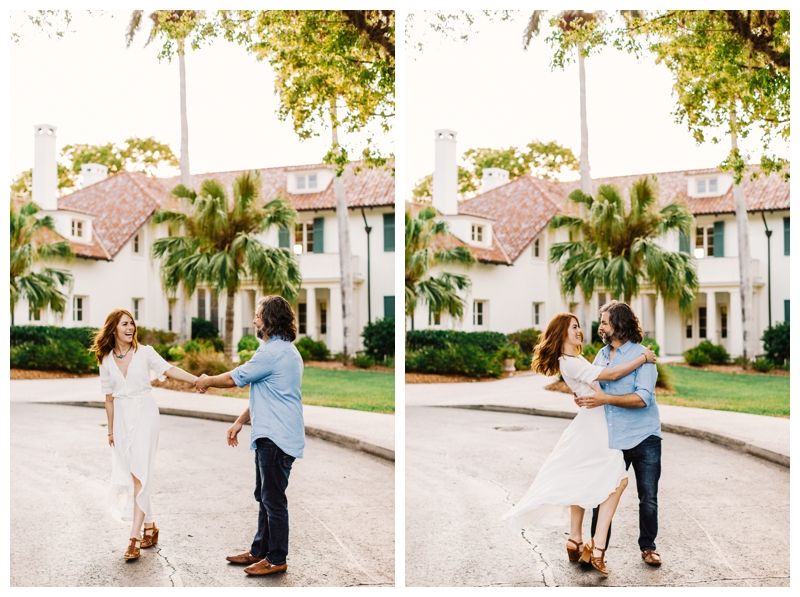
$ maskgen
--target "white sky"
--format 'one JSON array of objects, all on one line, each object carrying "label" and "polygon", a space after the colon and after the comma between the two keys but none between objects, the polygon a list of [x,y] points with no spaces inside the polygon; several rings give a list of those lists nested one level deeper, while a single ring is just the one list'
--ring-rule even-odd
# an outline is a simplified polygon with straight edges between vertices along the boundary
[{"label": "white sky", "polygon": [[[425,34],[425,46],[421,54],[411,47],[416,39],[407,39],[405,86],[405,143],[406,169],[404,177],[406,199],[419,179],[433,171],[434,151],[433,131],[442,127],[458,131],[458,156],[469,148],[523,146],[532,140],[555,141],[572,149],[577,158],[580,154],[579,75],[576,61],[562,70],[550,68],[551,49],[544,41],[546,30],[523,52],[522,34],[531,11],[527,11],[511,22],[491,22],[483,16],[476,20],[477,33],[471,34],[467,43],[444,40],[433,32]],[[696,145],[685,124],[676,124],[673,116],[672,77],[666,67],[649,58],[639,63],[630,55],[610,47],[586,59],[587,111],[591,175],[597,177],[713,167],[725,159],[730,143]],[[761,158],[759,136],[756,131],[739,146],[751,152],[752,162]],[[774,145],[772,149],[788,159],[788,147]]]},{"label": "white sky", "polygon": [[[26,32],[21,44],[10,43],[10,178],[34,165],[33,125],[44,122],[58,127],[57,149],[72,143],[121,143],[130,136],[151,137],[170,145],[177,157],[180,153],[179,72],[177,58],[171,63],[157,61],[158,39],[145,48],[150,20],[144,22],[131,47],[126,49],[125,34],[131,10],[96,15],[77,11],[69,32],[62,39],[49,39],[46,34],[26,24],[25,16],[12,12],[11,29]],[[320,137],[301,142],[289,122],[277,118],[278,101],[273,91],[273,74],[268,62],[259,62],[242,47],[221,39],[186,55],[190,169],[196,173],[315,163],[319,163],[329,148],[330,130],[323,130]],[[393,151],[392,136],[376,135],[385,154]],[[360,153],[363,134],[351,140]],[[158,174],[178,174],[172,170]]]}]

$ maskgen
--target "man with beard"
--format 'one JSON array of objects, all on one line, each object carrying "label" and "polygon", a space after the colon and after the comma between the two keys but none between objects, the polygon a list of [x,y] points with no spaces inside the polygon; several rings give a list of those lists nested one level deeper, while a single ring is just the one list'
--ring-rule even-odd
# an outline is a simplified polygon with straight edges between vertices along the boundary
[{"label": "man with beard", "polygon": [[250,386],[250,405],[227,431],[227,443],[233,447],[238,445],[238,433],[246,422],[251,422],[251,449],[255,451],[256,479],[255,498],[259,505],[258,528],[249,552],[226,557],[228,561],[237,564],[249,564],[244,570],[249,575],[265,575],[286,571],[289,534],[289,522],[286,490],[293,462],[297,458],[302,458],[305,441],[301,391],[303,360],[292,342],[296,337],[295,315],[290,304],[282,296],[270,295],[259,300],[253,321],[258,337],[265,341],[249,361],[229,372],[211,377],[203,375],[194,384],[201,393],[209,387],[225,388]]},{"label": "man with beard", "polygon": [[[590,408],[603,405],[608,425],[609,449],[622,449],[626,467],[633,465],[639,498],[639,520],[640,532],[638,541],[642,559],[651,566],[659,566],[663,562],[656,550],[655,540],[658,528],[657,494],[661,468],[661,433],[659,413],[655,397],[656,368],[654,364],[647,363],[626,376],[614,381],[601,381],[596,392],[576,399],[576,404]],[[596,356],[594,365],[609,367],[630,361],[641,356],[643,333],[638,319],[625,302],[612,301],[600,308],[600,324],[598,330],[606,345]],[[592,522],[592,536],[594,535],[598,514],[595,507]],[[611,531],[610,526],[606,546],[610,539]]]}]

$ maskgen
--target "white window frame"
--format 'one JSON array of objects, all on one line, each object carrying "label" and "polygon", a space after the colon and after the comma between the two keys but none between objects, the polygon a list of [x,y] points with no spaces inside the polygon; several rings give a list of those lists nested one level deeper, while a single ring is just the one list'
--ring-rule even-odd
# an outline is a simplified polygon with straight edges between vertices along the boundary
[{"label": "white window frame", "polygon": [[143,319],[144,313],[144,299],[139,297],[132,299],[132,311],[136,324],[139,325],[139,320]]},{"label": "white window frame", "polygon": [[318,178],[317,174],[309,174],[308,176],[307,174],[308,182],[308,189],[317,189],[318,185]]},{"label": "white window frame", "polygon": [[719,194],[720,182],[719,177],[713,176],[714,177],[700,178],[695,180],[697,196],[716,196]]},{"label": "white window frame", "polygon": [[[73,296],[72,307],[72,320],[84,322],[88,321],[88,296],[78,295]],[[76,316],[80,313],[80,317]],[[80,307],[78,304],[80,301]]]},{"label": "white window frame", "polygon": [[299,255],[305,253],[313,253],[314,231],[314,226],[313,221],[302,221],[296,223],[295,230],[294,252]]},{"label": "white window frame", "polygon": [[483,232],[484,226],[476,224],[472,224],[471,229],[471,238],[473,242],[477,242],[482,243],[483,241]]},{"label": "white window frame", "polygon": [[[709,257],[708,252],[709,246],[714,249],[714,225],[698,224],[695,231],[695,242],[694,257],[697,259],[703,259]],[[702,245],[698,246],[697,241],[698,231],[702,229],[703,231],[703,241]],[[709,237],[711,241],[709,244]]]},{"label": "white window frame", "polygon": [[544,246],[543,237],[540,235],[535,238],[531,244],[531,255],[534,260],[542,260],[544,257]]},{"label": "white window frame", "polygon": [[532,326],[540,326],[543,319],[544,311],[543,307],[545,303],[538,302],[534,302],[532,312]]},{"label": "white window frame", "polygon": [[305,190],[306,188],[306,176],[304,175],[297,175],[296,178],[296,186],[297,190]]},{"label": "white window frame", "polygon": [[473,300],[473,318],[472,322],[474,327],[479,327],[483,328],[488,327],[488,300]]},{"label": "white window frame", "polygon": [[140,256],[143,254],[144,236],[141,230],[135,234],[131,241],[131,246],[132,254],[136,256]]},{"label": "white window frame", "polygon": [[77,238],[84,238],[83,221],[78,219],[72,219],[72,237]]}]

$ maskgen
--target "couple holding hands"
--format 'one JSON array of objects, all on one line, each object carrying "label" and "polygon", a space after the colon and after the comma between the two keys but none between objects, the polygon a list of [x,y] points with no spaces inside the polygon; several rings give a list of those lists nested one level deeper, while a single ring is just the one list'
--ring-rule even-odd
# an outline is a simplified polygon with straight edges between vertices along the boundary
[{"label": "couple holding hands", "polygon": [[249,406],[227,431],[227,444],[233,447],[238,446],[238,434],[245,423],[251,423],[251,449],[255,451],[256,479],[255,498],[259,505],[257,530],[249,552],[227,557],[228,562],[247,565],[244,571],[251,575],[263,575],[286,571],[289,525],[286,488],[294,459],[303,457],[305,439],[301,392],[303,362],[293,343],[297,334],[294,311],[286,300],[275,294],[258,300],[253,322],[258,336],[264,342],[248,362],[222,375],[197,377],[168,363],[151,347],[137,343],[136,323],[128,310],[117,309],[108,315],[90,350],[98,359],[102,389],[108,421],[108,441],[112,451],[112,477],[108,503],[109,512],[119,520],[131,522],[130,543],[123,557],[127,560],[138,559],[141,550],[158,543],[159,535],[150,501],[159,431],[159,412],[152,395],[151,372],[162,381],[167,377],[191,384],[202,394],[210,387],[228,388],[250,386]]}]

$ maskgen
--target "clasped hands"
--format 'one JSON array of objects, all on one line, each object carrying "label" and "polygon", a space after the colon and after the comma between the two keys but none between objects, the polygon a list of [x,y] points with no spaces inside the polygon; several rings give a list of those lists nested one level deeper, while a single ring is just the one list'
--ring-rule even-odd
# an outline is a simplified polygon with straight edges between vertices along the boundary
[{"label": "clasped hands", "polygon": [[194,382],[194,386],[199,393],[205,393],[210,386],[209,380],[209,376],[205,374],[201,374],[201,376],[197,377]]},{"label": "clasped hands", "polygon": [[575,405],[583,406],[589,409],[604,405],[607,402],[603,399],[608,395],[594,382],[591,387],[595,390],[595,392],[578,397],[577,394],[573,393]]}]

